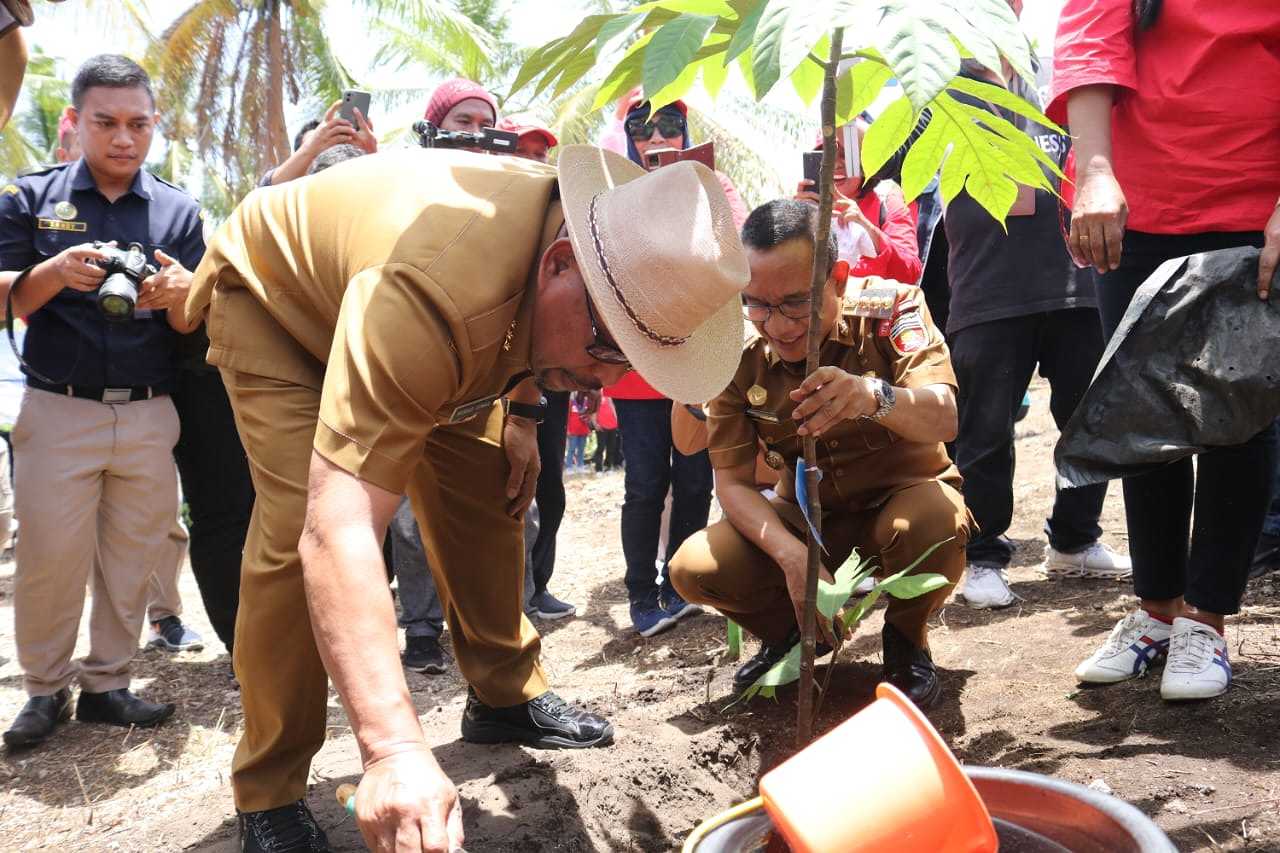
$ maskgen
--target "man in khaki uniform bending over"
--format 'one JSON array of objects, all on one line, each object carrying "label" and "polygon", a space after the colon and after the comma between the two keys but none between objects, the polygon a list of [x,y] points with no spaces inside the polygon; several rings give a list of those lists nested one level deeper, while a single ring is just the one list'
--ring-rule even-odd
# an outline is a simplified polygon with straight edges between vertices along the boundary
[{"label": "man in khaki uniform bending over", "polygon": [[[802,462],[802,436],[811,432],[817,440],[825,565],[834,571],[856,547],[863,557],[877,557],[886,575],[903,570],[934,544],[945,542],[916,571],[937,572],[953,583],[963,574],[970,518],[959,490],[961,479],[943,446],[956,432],[955,380],[945,342],[929,316],[918,288],[880,279],[847,281],[848,265],[840,261],[830,270],[821,307],[822,341],[818,370],[804,377],[816,208],[797,201],[774,201],[752,211],[742,231],[752,278],[743,296],[743,311],[759,333],[746,347],[733,382],[709,404],[709,451],[725,519],[688,539],[671,562],[671,582],[686,600],[716,607],[761,639],[764,646],[735,675],[735,690],[743,691],[788,653],[800,637],[796,620],[803,601],[807,560],[804,520],[795,497],[795,467]],[[889,599],[883,635],[885,677],[923,708],[937,702],[942,690],[927,647],[928,617],[946,600],[950,586],[912,600]],[[756,458],[762,443],[767,464],[781,473],[775,498],[769,501],[757,491]]]},{"label": "man in khaki uniform bending over", "polygon": [[602,718],[568,706],[549,691],[538,662],[539,636],[522,612],[522,516],[537,479],[538,390],[598,389],[634,366],[665,394],[684,401],[712,397],[731,379],[743,341],[740,296],[749,274],[724,193],[714,173],[691,163],[646,173],[626,159],[583,145],[565,149],[557,170],[527,161],[443,150],[386,152],[344,163],[314,177],[252,192],[218,232],[196,274],[187,314],[207,314],[211,361],[224,374],[258,495],[245,552],[235,650],[246,721],[232,771],[244,850],[320,851],[328,844],[303,802],[310,759],[325,739],[327,672],[343,699],[366,771],[356,797],[357,821],[372,850],[448,850],[462,843],[457,793],[425,744],[399,661],[394,609],[385,579],[380,543],[401,494],[409,494],[450,626],[458,665],[472,687],[461,727],[465,741],[513,741],[541,747],[585,747],[610,743],[613,727]]}]

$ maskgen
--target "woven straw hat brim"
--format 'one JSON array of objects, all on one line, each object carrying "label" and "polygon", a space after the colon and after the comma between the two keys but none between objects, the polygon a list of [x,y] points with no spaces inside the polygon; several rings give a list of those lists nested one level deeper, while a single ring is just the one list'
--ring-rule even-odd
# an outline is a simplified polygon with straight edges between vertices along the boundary
[{"label": "woven straw hat brim", "polygon": [[[703,403],[717,396],[730,383],[740,362],[743,345],[743,318],[739,299],[730,299],[692,332],[686,341],[673,347],[657,344],[637,328],[611,288],[592,241],[588,218],[592,199],[614,187],[645,176],[647,172],[628,159],[592,146],[574,145],[564,147],[558,160],[561,200],[571,242],[588,291],[601,318],[637,372],[660,393],[678,402]],[[672,282],[640,278],[648,288],[671,287]],[[627,234],[605,235],[611,245],[626,242]],[[636,211],[634,221],[641,224],[646,211]],[[646,222],[635,227],[662,227],[660,216],[657,225]],[[688,238],[689,234],[672,234],[672,241]]]}]

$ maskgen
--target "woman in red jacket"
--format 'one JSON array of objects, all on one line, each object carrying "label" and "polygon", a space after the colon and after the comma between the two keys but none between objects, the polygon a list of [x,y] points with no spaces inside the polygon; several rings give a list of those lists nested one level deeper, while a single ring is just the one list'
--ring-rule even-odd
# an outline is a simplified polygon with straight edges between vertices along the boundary
[{"label": "woman in red jacket", "polygon": [[[1257,295],[1267,300],[1280,244],[1280,22],[1280,3],[1242,0],[1067,0],[1059,20],[1050,118],[1068,120],[1075,139],[1078,179],[1068,243],[1078,264],[1099,270],[1098,301],[1106,334],[1114,333],[1137,288],[1168,258],[1248,244],[1263,248]],[[1075,670],[1084,682],[1109,683],[1136,677],[1167,653],[1160,694],[1167,700],[1201,699],[1225,693],[1231,681],[1223,617],[1237,612],[1267,504],[1275,457],[1269,430],[1239,446],[1216,448],[1151,472],[1123,480],[1137,609],[1119,622],[1104,645]]]},{"label": "woman in red jacket", "polygon": [[[915,203],[907,204],[900,188],[889,179],[885,168],[865,181],[861,176],[846,176],[842,128],[836,134],[837,154],[834,175],[833,220],[836,224],[842,259],[851,262],[850,275],[857,277],[877,276],[909,284],[916,284],[924,271],[919,252]],[[858,228],[870,238],[872,252],[857,258],[845,256],[848,249],[855,245]],[[811,180],[801,180],[795,199],[817,204],[819,199]],[[859,117],[854,123],[860,142],[870,124],[865,117]],[[821,150],[821,138],[816,148]]]}]

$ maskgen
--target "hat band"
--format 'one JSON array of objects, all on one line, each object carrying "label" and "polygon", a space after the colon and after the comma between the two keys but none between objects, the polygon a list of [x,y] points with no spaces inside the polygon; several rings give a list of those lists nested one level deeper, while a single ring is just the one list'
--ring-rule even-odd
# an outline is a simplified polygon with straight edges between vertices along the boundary
[{"label": "hat band", "polygon": [[614,278],[608,264],[600,237],[597,221],[597,201],[601,194],[597,193],[592,199],[589,207],[588,220],[593,244],[600,267],[617,300],[634,326],[649,339],[660,346],[668,347],[681,345],[688,341],[689,336],[677,337],[663,335],[653,330],[641,320],[627,300]]}]

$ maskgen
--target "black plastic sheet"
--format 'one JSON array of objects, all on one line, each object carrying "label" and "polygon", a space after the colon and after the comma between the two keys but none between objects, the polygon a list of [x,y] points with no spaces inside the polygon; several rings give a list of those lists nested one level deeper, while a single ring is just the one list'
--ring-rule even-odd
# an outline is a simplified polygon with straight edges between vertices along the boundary
[{"label": "black plastic sheet", "polygon": [[1060,487],[1081,486],[1141,473],[1210,448],[1240,444],[1262,431],[1280,414],[1280,293],[1265,303],[1257,299],[1258,248],[1245,247],[1198,254],[1165,262],[1137,291],[1116,333],[1112,336],[1086,395],[1066,426],[1054,451]]}]

